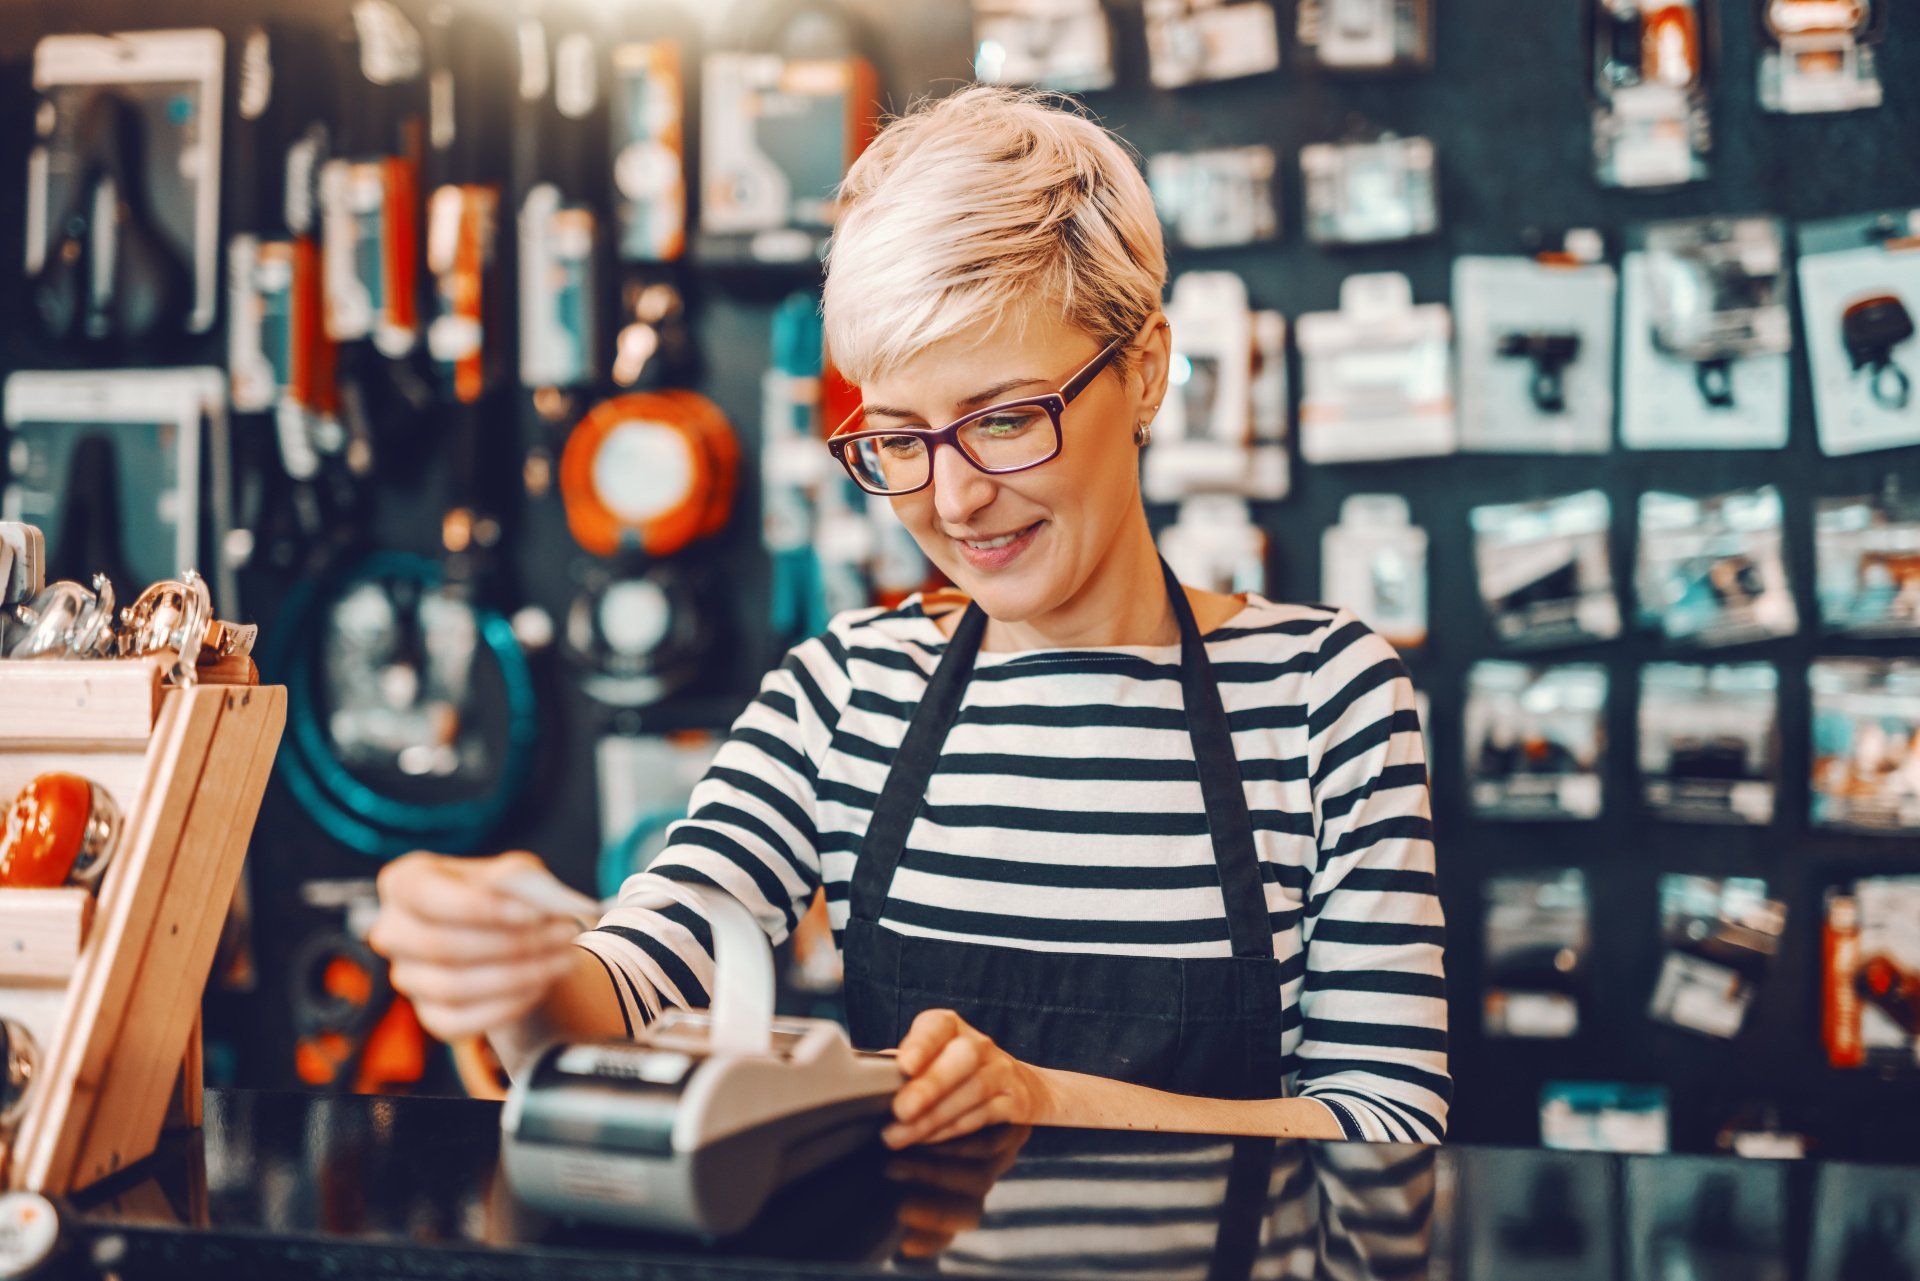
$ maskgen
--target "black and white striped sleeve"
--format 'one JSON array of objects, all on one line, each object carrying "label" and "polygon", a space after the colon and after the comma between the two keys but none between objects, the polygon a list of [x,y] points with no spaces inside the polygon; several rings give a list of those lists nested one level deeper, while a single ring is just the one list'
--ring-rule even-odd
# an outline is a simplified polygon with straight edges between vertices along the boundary
[{"label": "black and white striped sleeve", "polygon": [[815,811],[817,767],[850,692],[842,648],[830,634],[798,644],[763,680],[757,696],[740,715],[690,799],[689,816],[669,829],[666,846],[647,869],[625,881],[615,906],[577,942],[608,964],[630,1026],[640,1026],[668,1007],[707,1008],[713,968],[711,930],[695,898],[683,892],[688,884],[722,890],[747,907],[775,945],[785,939],[821,884]]},{"label": "black and white striped sleeve", "polygon": [[1320,1099],[1334,1111],[1349,1138],[1438,1143],[1444,1137],[1451,1087],[1447,1064],[1447,1015],[1443,968],[1444,922],[1437,888],[1428,778],[1414,689],[1403,662],[1386,641],[1343,608],[1326,628],[1308,687],[1308,758],[1319,852],[1302,926],[1306,956],[1297,1080],[1300,1094]]}]

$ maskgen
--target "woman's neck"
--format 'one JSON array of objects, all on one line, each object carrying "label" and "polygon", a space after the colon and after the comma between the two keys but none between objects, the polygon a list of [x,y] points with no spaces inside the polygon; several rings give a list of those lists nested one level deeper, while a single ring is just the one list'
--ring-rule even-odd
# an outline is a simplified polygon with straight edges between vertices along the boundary
[{"label": "woman's neck", "polygon": [[1047,613],[1015,623],[989,619],[982,649],[995,651],[1173,644],[1179,641],[1178,625],[1164,586],[1160,560],[1143,508],[1136,507],[1078,593]]}]

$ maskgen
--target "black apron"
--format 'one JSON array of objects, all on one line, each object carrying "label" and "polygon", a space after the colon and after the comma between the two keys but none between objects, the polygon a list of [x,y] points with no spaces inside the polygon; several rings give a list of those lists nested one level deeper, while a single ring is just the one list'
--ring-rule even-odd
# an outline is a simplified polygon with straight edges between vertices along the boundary
[{"label": "black apron", "polygon": [[878,924],[906,843],[960,705],[984,633],[987,616],[970,603],[924,693],[875,807],[850,886],[850,914],[843,941],[847,1013],[854,1044],[869,1050],[895,1047],[919,1012],[948,1007],[1021,1061],[1192,1095],[1236,1099],[1280,1097],[1284,1092],[1281,964],[1276,960],[1251,822],[1223,705],[1186,594],[1163,562],[1163,574],[1180,630],[1183,702],[1218,871],[1232,956],[1189,959],[1050,952],[904,936]]}]

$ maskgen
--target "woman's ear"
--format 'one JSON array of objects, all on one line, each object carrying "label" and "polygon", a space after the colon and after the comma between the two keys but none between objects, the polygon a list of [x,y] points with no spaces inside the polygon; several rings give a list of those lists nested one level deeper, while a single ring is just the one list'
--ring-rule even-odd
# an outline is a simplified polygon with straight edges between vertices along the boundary
[{"label": "woman's ear", "polygon": [[1144,322],[1142,335],[1138,341],[1139,355],[1135,361],[1130,380],[1138,407],[1137,422],[1152,422],[1168,391],[1171,360],[1171,339],[1169,322],[1163,311],[1157,310]]}]

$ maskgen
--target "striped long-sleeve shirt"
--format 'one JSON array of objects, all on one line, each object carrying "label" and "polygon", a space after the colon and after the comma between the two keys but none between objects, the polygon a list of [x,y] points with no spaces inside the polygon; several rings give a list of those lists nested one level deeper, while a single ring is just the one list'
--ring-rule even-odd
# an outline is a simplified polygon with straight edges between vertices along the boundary
[{"label": "striped long-sleeve shirt", "polygon": [[[1449,1108],[1442,938],[1423,742],[1410,678],[1395,651],[1348,610],[1250,597],[1238,615],[1203,638],[1229,720],[1255,834],[1282,985],[1286,1090],[1327,1102],[1351,1139],[1439,1141]],[[879,922],[898,933],[1030,949],[1174,957],[1229,956],[1226,919],[1178,682],[1178,645],[981,652]],[[631,1024],[670,1005],[704,1008],[712,972],[711,933],[682,884],[716,887],[741,900],[778,944],[822,886],[837,943],[848,920],[850,875],[893,755],[948,641],[917,596],[895,609],[853,611],[790,651],[737,721],[655,863],[626,882],[616,905],[580,942],[606,963]]]}]

